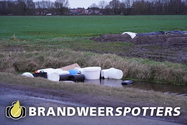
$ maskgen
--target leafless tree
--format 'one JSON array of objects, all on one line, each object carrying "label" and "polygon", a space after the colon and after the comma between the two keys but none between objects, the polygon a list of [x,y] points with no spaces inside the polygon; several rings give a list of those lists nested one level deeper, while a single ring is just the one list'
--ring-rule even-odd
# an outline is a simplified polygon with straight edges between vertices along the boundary
[{"label": "leafless tree", "polygon": [[98,8],[98,6],[94,3],[92,4],[91,4],[89,8]]},{"label": "leafless tree", "polygon": [[37,1],[36,3],[35,1],[36,14],[39,15],[44,15],[48,13],[55,13],[53,12],[54,8],[54,2],[48,1]]},{"label": "leafless tree", "polygon": [[55,3],[55,7],[57,8],[68,7],[69,5],[69,1],[67,0],[56,0]]},{"label": "leafless tree", "polygon": [[120,2],[119,0],[112,0],[109,4],[110,8],[113,10],[113,14],[119,14]]},{"label": "leafless tree", "polygon": [[104,9],[107,5],[108,3],[104,0],[103,0],[99,2],[98,6],[100,9]]},{"label": "leafless tree", "polygon": [[69,4],[69,1],[67,0],[56,0],[54,4],[56,8],[56,9],[58,12],[58,14],[63,14],[67,13]]},{"label": "leafless tree", "polygon": [[[95,3],[90,6],[92,10],[98,10],[100,7],[100,13],[107,14],[133,14],[140,15],[147,14],[152,15],[150,14],[160,15],[164,15],[168,14],[169,15],[173,14],[177,15],[182,14],[187,14],[187,0],[134,0],[132,4],[132,0],[112,0],[108,3],[104,1],[106,0],[101,0],[98,5],[98,7]],[[69,4],[68,0],[57,0],[53,2],[49,0],[39,0],[34,3],[33,0],[0,0],[0,15],[35,15],[33,14],[42,15],[46,15],[47,13],[58,14],[68,14],[69,10],[68,8]]]},{"label": "leafless tree", "polygon": [[18,5],[21,9],[23,12],[23,14],[27,14],[25,13],[29,11],[27,10],[33,11],[35,9],[35,5],[33,1],[31,0],[18,0]]}]

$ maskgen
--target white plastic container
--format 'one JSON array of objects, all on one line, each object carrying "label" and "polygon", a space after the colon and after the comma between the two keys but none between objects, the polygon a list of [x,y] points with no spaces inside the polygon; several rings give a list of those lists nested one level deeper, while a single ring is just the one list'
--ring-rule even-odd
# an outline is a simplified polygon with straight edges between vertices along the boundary
[{"label": "white plastic container", "polygon": [[115,79],[121,79],[123,77],[123,73],[122,70],[117,69],[113,68],[110,68],[107,72],[107,74],[108,78]]},{"label": "white plastic container", "polygon": [[55,69],[51,68],[45,68],[47,69],[42,69],[36,70],[39,72],[55,72]]},{"label": "white plastic container", "polygon": [[26,72],[21,75],[23,76],[29,77],[33,78],[34,77],[32,73],[28,72]]},{"label": "white plastic container", "polygon": [[76,70],[80,72],[80,74],[84,74],[84,68],[73,68]]},{"label": "white plastic container", "polygon": [[107,79],[108,77],[107,73],[109,69],[104,69],[102,70],[101,71],[101,77]]},{"label": "white plastic container", "polygon": [[58,73],[54,72],[47,72],[47,79],[51,81],[59,81],[60,79],[60,77]]},{"label": "white plastic container", "polygon": [[60,79],[59,73],[62,73],[62,71],[58,69],[49,68],[37,70],[38,72],[43,71],[43,72],[47,72],[47,79],[51,81],[59,81]]},{"label": "white plastic container", "polygon": [[100,75],[101,67],[87,67],[82,69],[84,69],[84,71],[83,71],[86,79],[100,79]]}]

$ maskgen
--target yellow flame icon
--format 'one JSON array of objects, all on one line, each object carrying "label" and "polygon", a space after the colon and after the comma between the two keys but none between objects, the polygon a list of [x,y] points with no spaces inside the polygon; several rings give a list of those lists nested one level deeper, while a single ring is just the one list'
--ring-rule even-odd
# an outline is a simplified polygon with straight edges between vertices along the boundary
[{"label": "yellow flame icon", "polygon": [[17,101],[12,103],[12,106],[7,106],[6,108],[6,112],[5,112],[7,117],[10,118],[14,119],[15,120],[19,120],[17,119],[24,118],[26,115],[26,108],[24,106],[20,106],[20,101],[19,100]]},{"label": "yellow flame icon", "polygon": [[10,112],[13,117],[19,117],[21,115],[22,111],[22,107],[20,107],[20,101],[18,100],[13,106],[11,110],[11,112]]}]

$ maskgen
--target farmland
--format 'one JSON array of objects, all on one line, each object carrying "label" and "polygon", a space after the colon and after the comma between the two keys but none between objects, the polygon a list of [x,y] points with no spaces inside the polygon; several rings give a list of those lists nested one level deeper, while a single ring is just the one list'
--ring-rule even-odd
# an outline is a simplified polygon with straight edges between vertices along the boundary
[{"label": "farmland", "polygon": [[54,16],[50,17],[42,16],[20,16],[0,17],[0,38],[9,38],[15,34],[17,38],[22,39],[44,39],[60,37],[88,37],[95,36],[103,34],[112,34],[121,33],[127,31],[140,33],[147,32],[159,31],[182,30],[187,30],[187,15],[175,16],[169,16],[163,15],[161,16]]}]

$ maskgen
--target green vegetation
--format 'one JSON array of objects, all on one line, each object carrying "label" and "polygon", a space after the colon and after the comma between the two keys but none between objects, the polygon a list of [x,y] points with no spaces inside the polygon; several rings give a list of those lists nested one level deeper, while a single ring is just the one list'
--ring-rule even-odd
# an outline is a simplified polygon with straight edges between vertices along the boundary
[{"label": "green vegetation", "polygon": [[[125,43],[121,42],[113,43],[100,43],[90,40],[91,37],[100,35],[101,34],[108,34],[121,33],[126,31],[139,32],[148,32],[164,30],[164,31],[171,30],[187,30],[187,16],[181,15],[179,16],[60,16],[42,17],[34,16],[26,17],[20,16],[1,17],[0,20],[0,60],[0,68],[1,72],[17,73],[27,71],[33,71],[42,68],[50,67],[57,68],[74,63],[77,63],[83,67],[90,66],[101,66],[103,69],[113,67],[123,70],[125,77],[143,80],[161,82],[169,84],[187,84],[187,65],[167,62],[157,62],[146,59],[121,57],[117,56],[121,54],[125,51],[132,51],[135,46],[131,43]],[[160,49],[160,46],[153,45],[150,49]]]},{"label": "green vegetation", "polygon": [[142,32],[162,31],[177,30],[187,30],[187,16],[183,15],[171,16],[164,15],[160,16],[54,16],[50,17],[42,16],[16,16],[4,17],[0,17],[0,39],[5,38],[9,38],[15,34],[18,39],[44,39],[60,37],[90,37],[102,34],[112,34],[121,33],[126,31],[137,32],[141,33]]},{"label": "green vegetation", "polygon": [[184,51],[187,51],[187,48],[185,48]]}]

